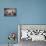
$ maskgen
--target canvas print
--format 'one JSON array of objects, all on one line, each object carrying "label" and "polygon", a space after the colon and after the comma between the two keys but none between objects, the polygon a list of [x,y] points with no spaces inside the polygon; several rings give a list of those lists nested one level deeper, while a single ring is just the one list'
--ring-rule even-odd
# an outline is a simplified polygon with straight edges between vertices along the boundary
[{"label": "canvas print", "polygon": [[20,25],[20,31],[19,29],[20,33],[20,40],[25,40],[38,41],[46,41],[46,25],[28,25],[24,24],[26,25]]},{"label": "canvas print", "polygon": [[16,8],[4,8],[4,16],[16,16]]}]

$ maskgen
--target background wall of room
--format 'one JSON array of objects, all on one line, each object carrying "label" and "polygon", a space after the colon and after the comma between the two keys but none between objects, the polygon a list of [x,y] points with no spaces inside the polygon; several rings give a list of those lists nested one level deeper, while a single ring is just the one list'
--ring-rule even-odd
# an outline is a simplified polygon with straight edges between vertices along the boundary
[{"label": "background wall of room", "polygon": [[[9,32],[16,32],[17,33],[18,32],[17,28],[17,24],[46,24],[46,0],[4,0],[6,1],[1,1],[0,4],[0,44],[2,44],[6,43],[4,44],[8,43],[8,39],[7,39]],[[4,14],[4,10],[3,12],[4,8],[17,8],[17,16],[11,17],[5,17]],[[16,41],[17,43],[17,40]]]}]

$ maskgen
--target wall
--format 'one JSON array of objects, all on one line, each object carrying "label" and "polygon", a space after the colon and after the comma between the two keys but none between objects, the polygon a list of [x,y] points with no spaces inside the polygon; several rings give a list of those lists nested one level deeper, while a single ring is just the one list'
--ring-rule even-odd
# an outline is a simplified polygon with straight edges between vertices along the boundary
[{"label": "wall", "polygon": [[[8,37],[9,32],[16,32],[17,33],[18,32],[17,28],[17,24],[46,24],[46,0],[3,0],[5,1],[0,1],[0,11],[1,9],[0,14],[0,44],[7,44],[8,42],[7,35]],[[9,7],[8,8],[10,7],[17,8],[17,16],[15,17],[5,17],[4,14],[3,9],[5,8]],[[17,43],[17,40],[16,41]]]},{"label": "wall", "polygon": [[46,24],[46,19],[45,21],[46,17],[46,0],[25,0],[23,1],[22,2],[22,13],[20,14],[22,14],[20,18],[20,19],[21,22],[19,23],[24,24],[22,23],[27,24]]}]

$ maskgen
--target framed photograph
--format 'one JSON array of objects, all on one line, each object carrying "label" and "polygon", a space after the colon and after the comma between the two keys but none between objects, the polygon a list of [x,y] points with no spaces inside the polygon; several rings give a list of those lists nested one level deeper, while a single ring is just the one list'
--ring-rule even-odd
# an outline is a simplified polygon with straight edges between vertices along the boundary
[{"label": "framed photograph", "polygon": [[16,8],[4,8],[4,16],[16,16]]},{"label": "framed photograph", "polygon": [[18,31],[19,29],[18,34],[20,31],[20,36],[19,34],[20,38],[19,36],[20,42],[21,40],[25,40],[38,41],[46,41],[46,25],[42,24],[41,25],[39,24],[34,24],[36,25],[32,24],[22,24],[18,25]]}]

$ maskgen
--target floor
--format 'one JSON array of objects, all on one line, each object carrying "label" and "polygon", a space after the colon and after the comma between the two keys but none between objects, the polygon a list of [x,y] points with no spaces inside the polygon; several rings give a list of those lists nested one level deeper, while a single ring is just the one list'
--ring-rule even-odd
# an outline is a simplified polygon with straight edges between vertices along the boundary
[{"label": "floor", "polygon": [[[26,40],[21,40],[19,44],[15,44],[14,46],[46,46],[46,42],[44,41],[36,41],[32,42],[31,40],[25,41]],[[6,44],[0,44],[0,46],[9,46]],[[10,46],[11,46],[11,45],[10,44]]]},{"label": "floor", "polygon": [[46,46],[46,42],[44,41],[36,41],[32,42],[31,40],[26,41],[22,40],[21,39],[20,46]]},{"label": "floor", "polygon": [[[0,46],[8,46],[8,44],[0,44]],[[15,46],[18,46],[18,44],[17,44],[14,45]],[[9,45],[12,46],[13,45]]]}]

